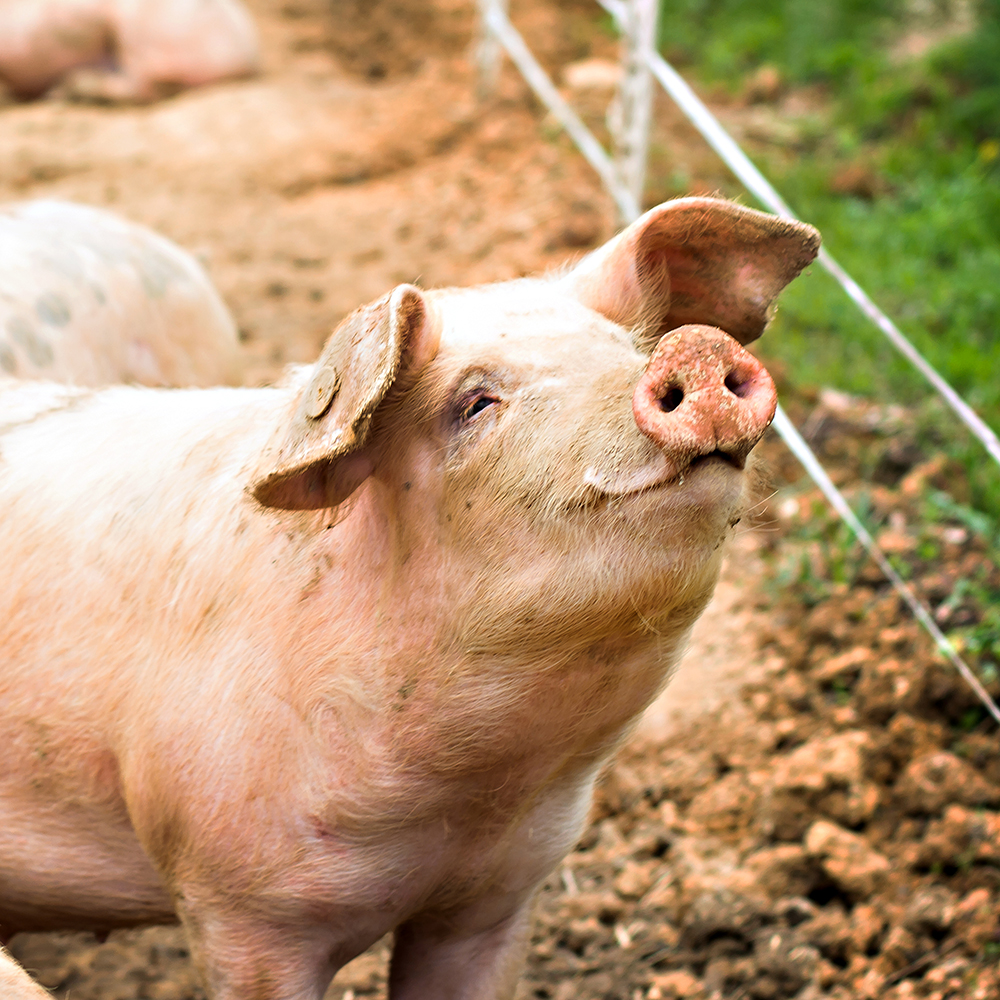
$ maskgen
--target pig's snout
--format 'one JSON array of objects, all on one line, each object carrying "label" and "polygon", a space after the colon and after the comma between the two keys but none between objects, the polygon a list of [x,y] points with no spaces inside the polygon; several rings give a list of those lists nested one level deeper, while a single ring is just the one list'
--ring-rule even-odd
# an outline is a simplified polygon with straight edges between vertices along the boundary
[{"label": "pig's snout", "polygon": [[775,385],[763,365],[723,330],[702,325],[685,325],[662,337],[633,393],[633,415],[640,430],[660,447],[671,465],[670,478],[683,472],[696,458],[716,454],[741,467],[773,418],[777,402]]}]

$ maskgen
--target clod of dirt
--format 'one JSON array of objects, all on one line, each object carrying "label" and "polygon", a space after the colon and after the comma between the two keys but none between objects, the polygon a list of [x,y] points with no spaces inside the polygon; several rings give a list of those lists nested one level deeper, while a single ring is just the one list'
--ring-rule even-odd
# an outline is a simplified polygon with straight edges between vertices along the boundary
[{"label": "clod of dirt", "polygon": [[939,751],[916,758],[905,768],[895,786],[895,794],[907,812],[932,815],[939,812],[950,803],[971,806],[1000,806],[1000,788],[992,785],[969,764],[952,753]]}]

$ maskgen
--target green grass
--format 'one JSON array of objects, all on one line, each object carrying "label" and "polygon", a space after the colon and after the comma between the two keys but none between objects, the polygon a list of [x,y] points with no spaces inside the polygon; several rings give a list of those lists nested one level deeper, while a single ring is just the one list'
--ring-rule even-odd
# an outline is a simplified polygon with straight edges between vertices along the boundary
[{"label": "green grass", "polygon": [[[704,82],[737,90],[746,76],[764,63],[776,66],[789,86],[809,87],[822,96],[823,112],[801,122],[795,146],[754,152],[759,165],[798,214],[821,228],[826,246],[942,374],[994,429],[1000,430],[1000,0],[980,0],[975,31],[945,41],[915,61],[891,57],[892,44],[912,24],[901,0],[683,0],[663,6],[661,40],[664,52]],[[933,391],[818,266],[784,293],[778,319],[761,346],[765,357],[777,360],[794,386],[830,385],[855,393],[916,405]],[[1000,471],[952,416],[937,409],[935,423],[928,426],[928,445],[948,450],[966,464],[971,505],[1000,518]],[[867,170],[878,192],[873,198],[834,193],[833,178],[851,166]]]}]

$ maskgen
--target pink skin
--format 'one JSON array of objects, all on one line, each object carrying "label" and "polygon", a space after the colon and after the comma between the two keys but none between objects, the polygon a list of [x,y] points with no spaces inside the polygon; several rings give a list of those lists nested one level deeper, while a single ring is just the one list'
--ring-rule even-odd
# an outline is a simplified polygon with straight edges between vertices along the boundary
[{"label": "pink skin", "polygon": [[[511,998],[529,934],[532,895],[582,831],[595,775],[666,680],[716,580],[722,545],[746,504],[745,455],[766,424],[767,381],[721,331],[686,327],[649,357],[672,303],[665,260],[681,275],[695,258],[727,283],[683,304],[707,325],[734,315],[744,341],[765,327],[771,298],[816,254],[815,231],[707,198],[662,205],[564,277],[427,293],[406,285],[344,321],[315,365],[274,388],[171,391],[117,387],[100,392],[15,382],[0,397],[0,549],[15,572],[0,575],[0,745],[0,929],[108,928],[181,918],[213,1000],[319,1000],[336,969],[390,930],[397,935],[389,983],[392,1000]],[[690,391],[685,458],[651,402],[675,377]],[[723,391],[740,401],[717,421]]]},{"label": "pink skin", "polygon": [[67,96],[100,101],[149,101],[191,87],[254,74],[260,66],[255,24],[239,0],[0,0],[0,77],[18,97],[33,98],[60,84]]},{"label": "pink skin", "polygon": [[763,365],[732,338],[717,328],[687,325],[663,336],[633,394],[633,412],[638,428],[661,448],[664,461],[664,478],[672,479],[681,474],[693,461],[718,452],[740,469],[773,418],[777,402],[776,387]]},{"label": "pink skin", "polygon": [[0,996],[5,1000],[51,1000],[51,994],[44,990],[29,977],[4,950],[0,947]]},{"label": "pink skin", "polygon": [[0,377],[62,381],[91,386],[125,383],[166,386],[235,384],[241,382],[242,364],[235,323],[201,266],[192,256],[160,235],[105,210],[54,200],[40,200],[0,206]]}]

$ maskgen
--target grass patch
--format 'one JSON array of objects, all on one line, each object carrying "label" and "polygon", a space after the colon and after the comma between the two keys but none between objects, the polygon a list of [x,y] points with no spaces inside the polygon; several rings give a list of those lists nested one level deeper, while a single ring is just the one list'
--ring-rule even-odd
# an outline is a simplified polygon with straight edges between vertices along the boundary
[{"label": "grass patch", "polygon": [[[965,31],[954,21],[962,9],[946,0],[920,7],[894,0],[683,0],[663,7],[660,38],[665,53],[703,81],[735,91],[764,63],[776,67],[789,90],[808,88],[823,109],[819,119],[801,120],[797,142],[754,150],[754,158],[800,216],[820,227],[827,247],[943,375],[994,429],[1000,429],[1000,0],[981,0],[974,8],[974,28]],[[786,291],[775,327],[762,343],[762,353],[799,386],[831,385],[853,393],[918,405],[934,392],[824,273],[817,268]],[[939,408],[925,428],[929,442],[961,460],[969,476],[967,504],[1000,518],[1000,471],[954,417]],[[922,34],[938,41],[917,57],[906,57],[904,39]]]}]

